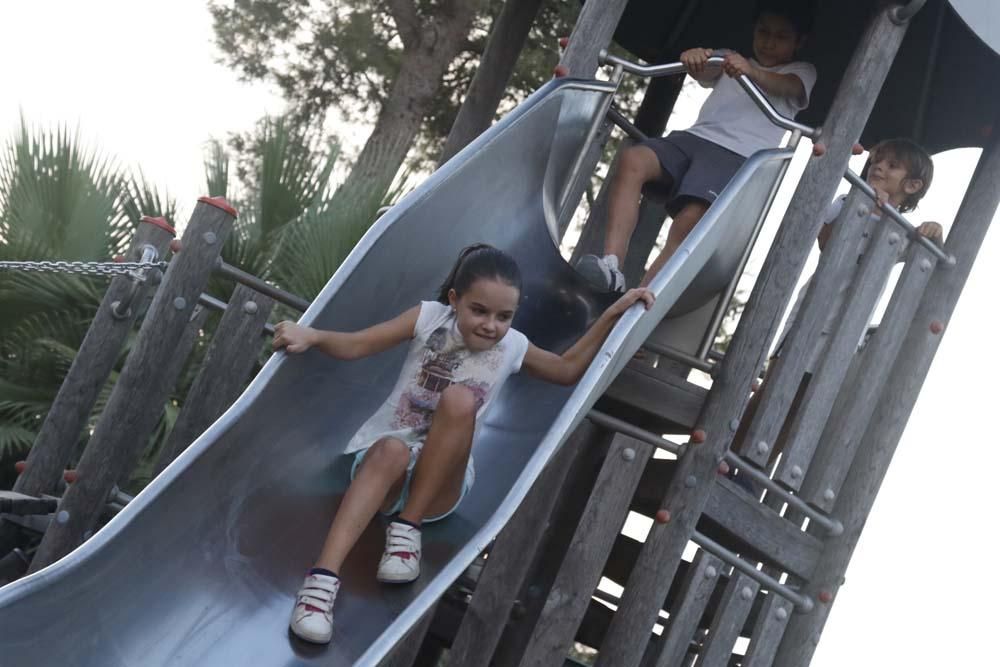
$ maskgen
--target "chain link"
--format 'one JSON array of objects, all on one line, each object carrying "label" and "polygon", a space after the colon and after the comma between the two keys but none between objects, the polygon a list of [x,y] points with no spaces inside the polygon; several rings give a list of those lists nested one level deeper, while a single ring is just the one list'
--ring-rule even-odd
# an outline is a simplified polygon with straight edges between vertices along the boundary
[{"label": "chain link", "polygon": [[150,269],[155,268],[165,270],[168,263],[164,261],[156,262],[90,262],[68,261],[0,261],[0,271],[17,271],[67,273],[109,276],[131,274],[138,271],[142,275]]}]

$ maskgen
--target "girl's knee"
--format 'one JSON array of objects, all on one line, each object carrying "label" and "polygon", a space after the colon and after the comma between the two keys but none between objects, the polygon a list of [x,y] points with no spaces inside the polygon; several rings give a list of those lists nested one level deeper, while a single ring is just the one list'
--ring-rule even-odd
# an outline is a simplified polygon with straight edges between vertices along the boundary
[{"label": "girl's knee", "polygon": [[383,438],[374,443],[364,457],[362,468],[389,474],[399,474],[408,467],[410,454],[407,446],[401,441],[394,438]]},{"label": "girl's knee", "polygon": [[458,384],[454,384],[447,387],[442,393],[436,411],[450,417],[469,418],[474,418],[477,409],[475,396],[469,388],[463,385]]}]

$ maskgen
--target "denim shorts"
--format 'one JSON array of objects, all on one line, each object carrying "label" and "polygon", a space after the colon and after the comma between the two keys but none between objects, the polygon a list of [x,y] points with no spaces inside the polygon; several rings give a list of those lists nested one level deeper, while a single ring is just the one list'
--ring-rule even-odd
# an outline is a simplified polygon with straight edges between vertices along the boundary
[{"label": "denim shorts", "polygon": [[[402,511],[408,498],[411,480],[421,447],[417,446],[409,446],[410,455],[403,487],[397,500],[387,512],[382,512],[386,516],[395,515]],[[424,518],[422,523],[428,523],[444,519],[455,511],[470,491],[475,481],[475,471],[471,454],[466,468],[463,486],[458,500],[449,510],[442,514]],[[350,476],[353,482],[357,471],[369,449],[358,450],[354,455]]]}]

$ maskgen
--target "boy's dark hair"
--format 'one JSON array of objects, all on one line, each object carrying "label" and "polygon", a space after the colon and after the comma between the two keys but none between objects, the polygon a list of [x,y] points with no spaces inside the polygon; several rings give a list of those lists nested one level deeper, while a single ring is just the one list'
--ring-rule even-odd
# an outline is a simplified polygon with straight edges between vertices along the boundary
[{"label": "boy's dark hair", "polygon": [[474,244],[463,249],[447,278],[441,286],[438,301],[447,305],[449,292],[453,288],[460,297],[476,280],[489,279],[499,280],[521,291],[521,276],[519,268],[515,260],[505,252],[487,244]]},{"label": "boy's dark hair", "polygon": [[753,17],[755,23],[763,14],[773,14],[787,19],[796,30],[800,38],[809,34],[812,30],[814,19],[813,1],[809,0],[758,0]]},{"label": "boy's dark hair", "polygon": [[882,141],[878,143],[870,149],[868,161],[862,174],[866,178],[869,165],[885,154],[890,154],[905,165],[908,179],[918,179],[922,181],[922,188],[915,193],[906,196],[897,209],[901,212],[907,212],[913,210],[929,189],[933,179],[934,167],[931,157],[925,149],[914,141],[904,138],[896,138]]}]

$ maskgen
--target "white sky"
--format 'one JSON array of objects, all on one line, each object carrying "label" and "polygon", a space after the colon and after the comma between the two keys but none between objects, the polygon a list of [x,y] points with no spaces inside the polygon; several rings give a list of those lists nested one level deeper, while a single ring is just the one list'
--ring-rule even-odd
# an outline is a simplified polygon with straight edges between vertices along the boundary
[{"label": "white sky", "polygon": [[[991,388],[1000,373],[1000,363],[991,348],[997,321],[996,285],[1000,284],[1000,232],[994,224],[955,313],[861,541],[813,661],[815,667],[903,664],[908,665],[983,664],[994,651],[995,600],[1000,596],[1000,584],[988,564],[996,551],[994,490],[998,482],[992,459],[1000,440],[989,416],[996,407]],[[232,72],[216,64],[209,13],[202,1],[103,0],[90,3],[38,0],[5,4],[0,29],[0,128],[5,139],[16,127],[20,110],[31,124],[78,126],[87,143],[131,166],[140,166],[151,182],[167,187],[187,213],[203,189],[203,150],[206,140],[249,128],[262,114],[280,112],[282,101],[264,86],[240,84]],[[932,190],[912,219],[935,219],[949,226],[976,158],[967,150],[936,157],[937,174]],[[360,145],[365,136],[353,127],[340,132],[348,147]],[[679,112],[679,127],[694,111],[690,104]]]}]

